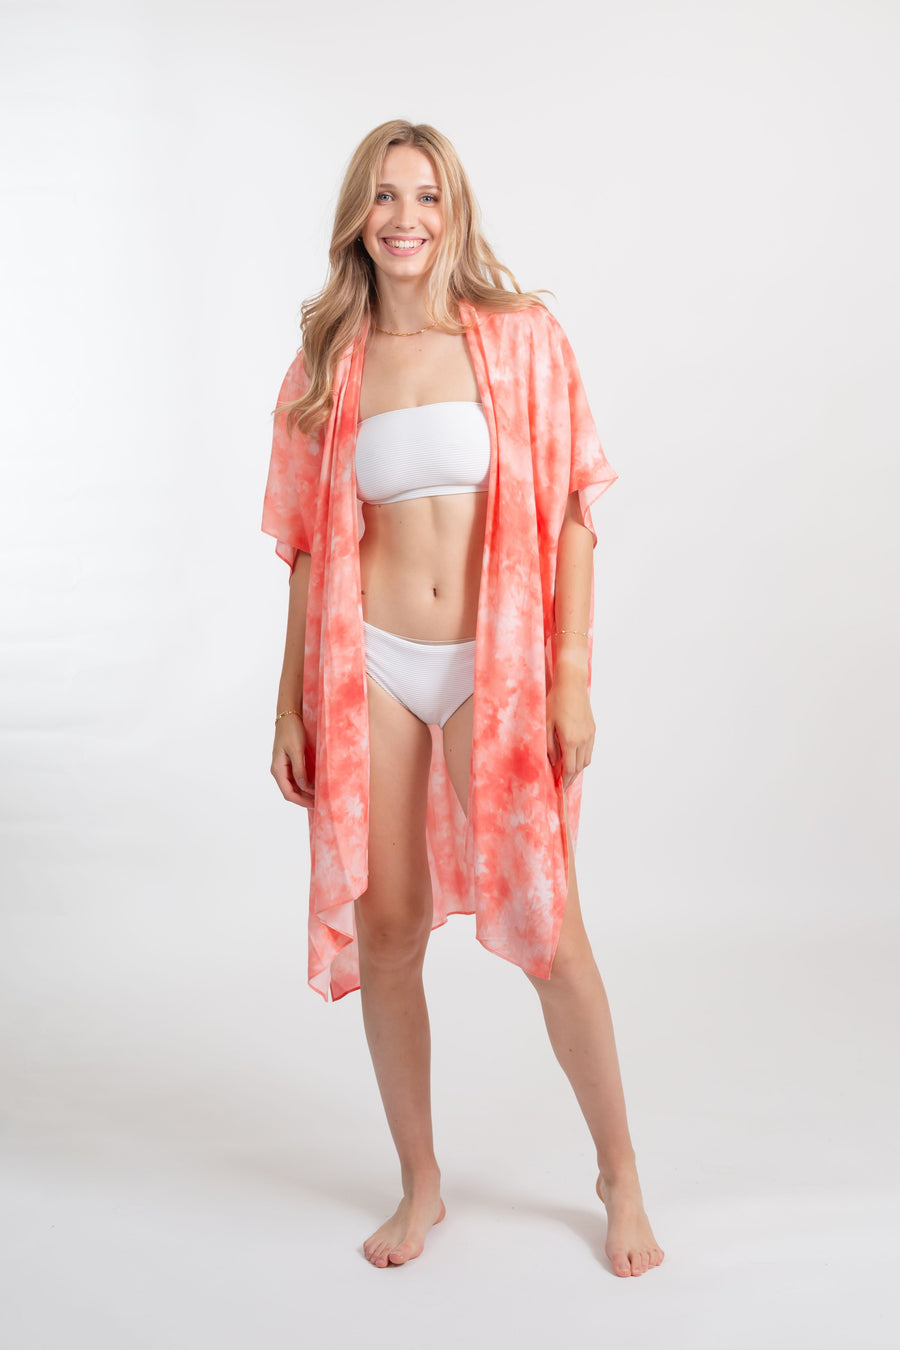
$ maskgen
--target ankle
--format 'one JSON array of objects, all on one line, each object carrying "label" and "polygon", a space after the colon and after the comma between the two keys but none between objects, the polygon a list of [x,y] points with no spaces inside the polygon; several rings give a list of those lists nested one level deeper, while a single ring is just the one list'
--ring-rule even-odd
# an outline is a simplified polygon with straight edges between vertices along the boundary
[{"label": "ankle", "polygon": [[440,1189],[441,1177],[441,1172],[436,1162],[432,1162],[401,1169],[401,1182],[404,1195],[411,1196],[416,1193]]},{"label": "ankle", "polygon": [[598,1159],[598,1168],[601,1185],[610,1187],[625,1182],[633,1182],[637,1179],[636,1156],[633,1151],[614,1158]]}]

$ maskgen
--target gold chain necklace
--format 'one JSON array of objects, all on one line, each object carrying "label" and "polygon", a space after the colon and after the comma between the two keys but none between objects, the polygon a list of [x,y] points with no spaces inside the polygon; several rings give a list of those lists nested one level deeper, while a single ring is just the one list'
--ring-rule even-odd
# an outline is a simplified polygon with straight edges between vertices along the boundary
[{"label": "gold chain necklace", "polygon": [[426,331],[436,326],[437,321],[436,321],[425,328],[409,333],[401,333],[383,329],[376,324],[374,325],[377,331],[380,331],[389,335],[398,336],[408,336],[417,335]]}]

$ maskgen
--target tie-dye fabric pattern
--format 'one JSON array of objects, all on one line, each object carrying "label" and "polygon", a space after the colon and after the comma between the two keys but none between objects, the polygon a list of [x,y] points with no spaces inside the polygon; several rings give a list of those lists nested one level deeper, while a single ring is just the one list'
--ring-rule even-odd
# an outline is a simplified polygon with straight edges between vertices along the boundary
[{"label": "tie-dye fabric pattern", "polygon": [[[541,978],[549,975],[562,923],[568,884],[566,816],[576,844],[583,774],[563,793],[561,768],[552,769],[546,752],[546,696],[551,684],[557,547],[569,493],[578,491],[583,519],[598,542],[589,508],[618,477],[603,452],[570,344],[557,318],[539,306],[500,314],[463,302],[460,307],[491,438],[491,461],[476,629],[475,685],[468,815],[462,811],[444,762],[441,732],[433,726],[426,837],[436,929],[453,913],[474,914],[476,938],[485,948]],[[340,357],[331,415],[313,437],[285,432],[285,417],[276,417],[261,529],[276,539],[276,551],[292,568],[298,549],[311,554],[303,690],[308,772],[315,785],[315,808],[310,808],[309,985],[325,999],[337,1000],[360,987],[353,901],[367,888],[368,790],[368,718],[359,558],[359,525],[354,458],[367,323]],[[279,405],[300,397],[306,385],[300,352],[282,382]],[[588,644],[588,684],[592,676],[593,583]]]}]

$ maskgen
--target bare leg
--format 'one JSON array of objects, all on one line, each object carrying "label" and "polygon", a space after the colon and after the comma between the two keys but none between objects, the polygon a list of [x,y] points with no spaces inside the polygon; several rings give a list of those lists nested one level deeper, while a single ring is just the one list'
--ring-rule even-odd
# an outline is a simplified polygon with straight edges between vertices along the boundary
[{"label": "bare leg", "polygon": [[629,1130],[612,1020],[606,992],[584,927],[577,887],[571,833],[567,828],[570,865],[566,908],[559,942],[549,979],[527,976],[538,993],[553,1050],[570,1081],[596,1146],[599,1174],[595,1189],[607,1207],[608,1225],[606,1253],[617,1276],[639,1275],[662,1262],[664,1254],[653,1234],[644,1207]]},{"label": "bare leg", "polygon": [[431,741],[429,729],[368,676],[370,765],[369,886],[355,903],[361,981],[360,996],[365,1031],[388,1124],[399,1156],[403,1197],[395,1213],[363,1243],[366,1257],[374,1266],[398,1265],[421,1254],[428,1229],[445,1216],[440,1193],[440,1174],[433,1147],[430,1090],[430,1028],[421,972],[432,920],[432,898],[425,846],[425,808]]},{"label": "bare leg", "polygon": [[[662,1261],[664,1253],[655,1240],[644,1208],[629,1129],[611,1016],[606,993],[584,926],[580,907],[571,836],[569,831],[570,881],[560,939],[549,979],[527,976],[539,995],[553,1051],[570,1081],[596,1146],[598,1167],[597,1194],[605,1202],[608,1217],[606,1253],[617,1276],[639,1275]],[[465,811],[467,804],[473,706],[470,698],[444,726],[444,749],[449,774]]]}]

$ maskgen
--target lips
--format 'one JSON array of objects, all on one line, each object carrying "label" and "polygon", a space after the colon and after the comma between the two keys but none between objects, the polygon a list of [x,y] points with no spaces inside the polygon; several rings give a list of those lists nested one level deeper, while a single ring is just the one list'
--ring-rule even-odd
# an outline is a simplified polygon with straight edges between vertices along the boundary
[{"label": "lips", "polygon": [[393,256],[411,256],[418,253],[427,241],[420,238],[413,240],[403,237],[382,237],[381,241]]}]

